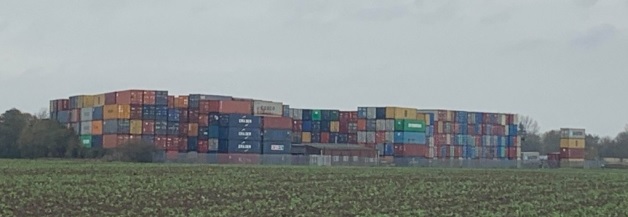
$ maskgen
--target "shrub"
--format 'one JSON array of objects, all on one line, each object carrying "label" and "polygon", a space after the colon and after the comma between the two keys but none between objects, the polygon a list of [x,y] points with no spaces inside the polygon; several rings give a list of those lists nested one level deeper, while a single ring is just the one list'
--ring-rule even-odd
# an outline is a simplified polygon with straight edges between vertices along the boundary
[{"label": "shrub", "polygon": [[108,160],[114,161],[137,162],[148,163],[153,162],[153,156],[156,151],[155,147],[153,144],[141,141],[131,141],[121,145],[107,154],[105,159]]}]

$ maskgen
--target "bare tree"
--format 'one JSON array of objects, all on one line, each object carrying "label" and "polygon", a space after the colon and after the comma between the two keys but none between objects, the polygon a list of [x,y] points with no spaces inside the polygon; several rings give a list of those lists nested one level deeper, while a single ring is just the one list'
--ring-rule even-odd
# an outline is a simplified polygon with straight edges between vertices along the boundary
[{"label": "bare tree", "polygon": [[34,115],[36,119],[48,119],[50,117],[49,114],[48,110],[44,108],[41,108],[39,112]]},{"label": "bare tree", "polygon": [[527,134],[531,134],[538,135],[540,131],[540,128],[537,121],[528,116],[520,116],[519,123],[521,129],[525,131],[526,131]]}]

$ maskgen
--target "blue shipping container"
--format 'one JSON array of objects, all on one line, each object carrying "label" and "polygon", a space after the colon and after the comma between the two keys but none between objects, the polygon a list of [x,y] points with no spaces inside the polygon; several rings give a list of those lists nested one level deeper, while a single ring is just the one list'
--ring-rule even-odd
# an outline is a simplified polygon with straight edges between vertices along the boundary
[{"label": "blue shipping container", "polygon": [[482,124],[484,120],[483,119],[483,115],[485,114],[481,113],[477,112],[479,113],[475,113],[475,123],[478,124]]},{"label": "blue shipping container", "polygon": [[274,141],[264,141],[262,145],[262,154],[291,154],[291,142],[289,141],[278,142]]},{"label": "blue shipping container", "polygon": [[312,110],[307,109],[303,109],[302,112],[302,120],[305,121],[311,121],[312,119]]},{"label": "blue shipping container", "polygon": [[180,122],[180,117],[181,113],[179,109],[168,109],[168,121],[171,122]]},{"label": "blue shipping container", "polygon": [[167,125],[167,135],[178,135],[179,133],[180,127],[180,123],[178,122],[168,122]]},{"label": "blue shipping container", "polygon": [[99,149],[103,147],[103,136],[99,135],[92,135],[92,144],[91,144],[93,149]]},{"label": "blue shipping container", "polygon": [[386,144],[378,144],[377,146],[378,152],[380,156],[394,156],[394,145],[389,143],[384,143]]},{"label": "blue shipping container", "polygon": [[320,133],[321,131],[322,126],[321,125],[321,121],[312,121],[312,132],[315,132]]},{"label": "blue shipping container", "polygon": [[220,115],[220,126],[223,127],[231,127],[252,128],[261,128],[261,117],[251,115],[231,114],[222,114],[224,115]]},{"label": "blue shipping container", "polygon": [[187,144],[187,151],[197,151],[198,141],[198,137],[188,137]]},{"label": "blue shipping container", "polygon": [[216,126],[212,126],[208,127],[208,137],[211,139],[218,139],[220,136],[220,127]]},{"label": "blue shipping container", "polygon": [[467,124],[468,122],[468,113],[463,111],[457,111],[455,115],[456,115],[455,118],[456,122],[462,124]]},{"label": "blue shipping container", "polygon": [[368,109],[365,107],[358,107],[358,118],[361,119],[366,119],[367,117],[367,113]]},{"label": "blue shipping container", "polygon": [[263,131],[262,140],[265,141],[291,141],[292,139],[292,131],[290,130],[276,129],[266,129]]},{"label": "blue shipping container", "polygon": [[198,127],[198,139],[201,140],[206,140],[210,139],[209,134],[209,128],[211,127]]},{"label": "blue shipping container", "polygon": [[250,141],[236,140],[230,139],[232,140],[220,140],[218,146],[218,152],[225,153],[257,153],[257,154],[261,153],[261,145],[260,141]]},{"label": "blue shipping container", "polygon": [[57,114],[57,121],[63,124],[65,124],[69,123],[70,119],[70,111],[59,111]]},{"label": "blue shipping container", "polygon": [[403,144],[425,144],[427,143],[426,139],[426,135],[425,133],[413,132],[395,132],[394,141],[394,143]]},{"label": "blue shipping container", "polygon": [[145,120],[155,120],[156,114],[156,107],[151,105],[146,105],[142,107],[142,118]]},{"label": "blue shipping container", "polygon": [[167,111],[169,110],[167,106],[155,106],[155,120],[160,121],[167,121],[168,119],[169,112]]},{"label": "blue shipping container", "polygon": [[167,106],[168,104],[168,91],[155,91],[155,105],[163,106]]},{"label": "blue shipping container", "polygon": [[289,105],[283,105],[283,112],[282,116],[285,117],[290,117],[290,109]]},{"label": "blue shipping container", "polygon": [[312,132],[312,121],[302,121],[302,131],[305,132]]},{"label": "blue shipping container", "polygon": [[330,132],[331,122],[329,121],[320,121],[320,132]]},{"label": "blue shipping container", "polygon": [[92,119],[95,120],[103,120],[103,108],[102,106],[98,106],[93,108]]},{"label": "blue shipping container", "polygon": [[377,109],[376,107],[376,119],[386,119],[386,108],[382,108],[378,107]]},{"label": "blue shipping container", "polygon": [[312,132],[311,135],[311,143],[320,143],[321,141],[321,136],[320,132]]},{"label": "blue shipping container", "polygon": [[167,135],[168,133],[168,122],[166,121],[155,121],[155,135]]},{"label": "blue shipping container", "polygon": [[220,128],[219,137],[219,139],[224,140],[230,140],[251,141],[257,141],[261,140],[261,130],[258,128],[236,128],[230,127],[232,128],[223,127],[225,128]]},{"label": "blue shipping container", "polygon": [[141,137],[141,141],[144,142],[152,144],[156,143],[155,142],[155,137],[151,135],[142,135]]},{"label": "blue shipping container", "polygon": [[191,108],[199,108],[200,106],[201,95],[199,94],[190,94],[188,98],[188,107]]}]

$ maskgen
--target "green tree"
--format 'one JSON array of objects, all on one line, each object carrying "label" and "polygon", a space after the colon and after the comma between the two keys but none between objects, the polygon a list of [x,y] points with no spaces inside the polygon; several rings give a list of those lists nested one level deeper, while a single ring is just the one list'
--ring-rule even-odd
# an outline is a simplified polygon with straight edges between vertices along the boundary
[{"label": "green tree", "polygon": [[18,145],[18,141],[24,128],[28,126],[33,118],[30,114],[23,113],[16,109],[11,109],[0,115],[0,158],[17,158],[21,157],[20,151]]},{"label": "green tree", "polygon": [[542,149],[541,153],[544,154],[550,153],[552,152],[556,152],[560,151],[560,131],[556,130],[550,130],[552,131],[545,132],[542,136]]}]

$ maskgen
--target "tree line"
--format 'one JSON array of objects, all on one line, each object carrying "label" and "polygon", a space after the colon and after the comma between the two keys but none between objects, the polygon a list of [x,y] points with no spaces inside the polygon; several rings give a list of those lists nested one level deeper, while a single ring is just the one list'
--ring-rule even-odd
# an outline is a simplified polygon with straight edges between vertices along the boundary
[{"label": "tree line", "polygon": [[152,154],[154,151],[154,145],[140,142],[130,142],[121,146],[117,149],[113,150],[109,150],[90,148],[86,148],[80,143],[79,138],[75,131],[61,124],[55,120],[50,120],[46,112],[42,112],[36,115],[21,112],[17,109],[11,109],[0,115],[0,158],[27,158],[31,159],[38,158],[105,158],[109,160],[129,161],[138,162],[152,162]]},{"label": "tree line", "polygon": [[[541,133],[539,129],[538,123],[529,117],[525,116],[522,117],[519,125],[519,129],[524,139],[521,145],[522,152],[539,152],[543,154],[560,151],[560,130],[552,130]],[[591,160],[609,157],[612,158],[628,158],[628,126],[624,131],[619,133],[614,138],[610,137],[602,137],[592,134],[586,134],[585,141],[585,159]]]}]

